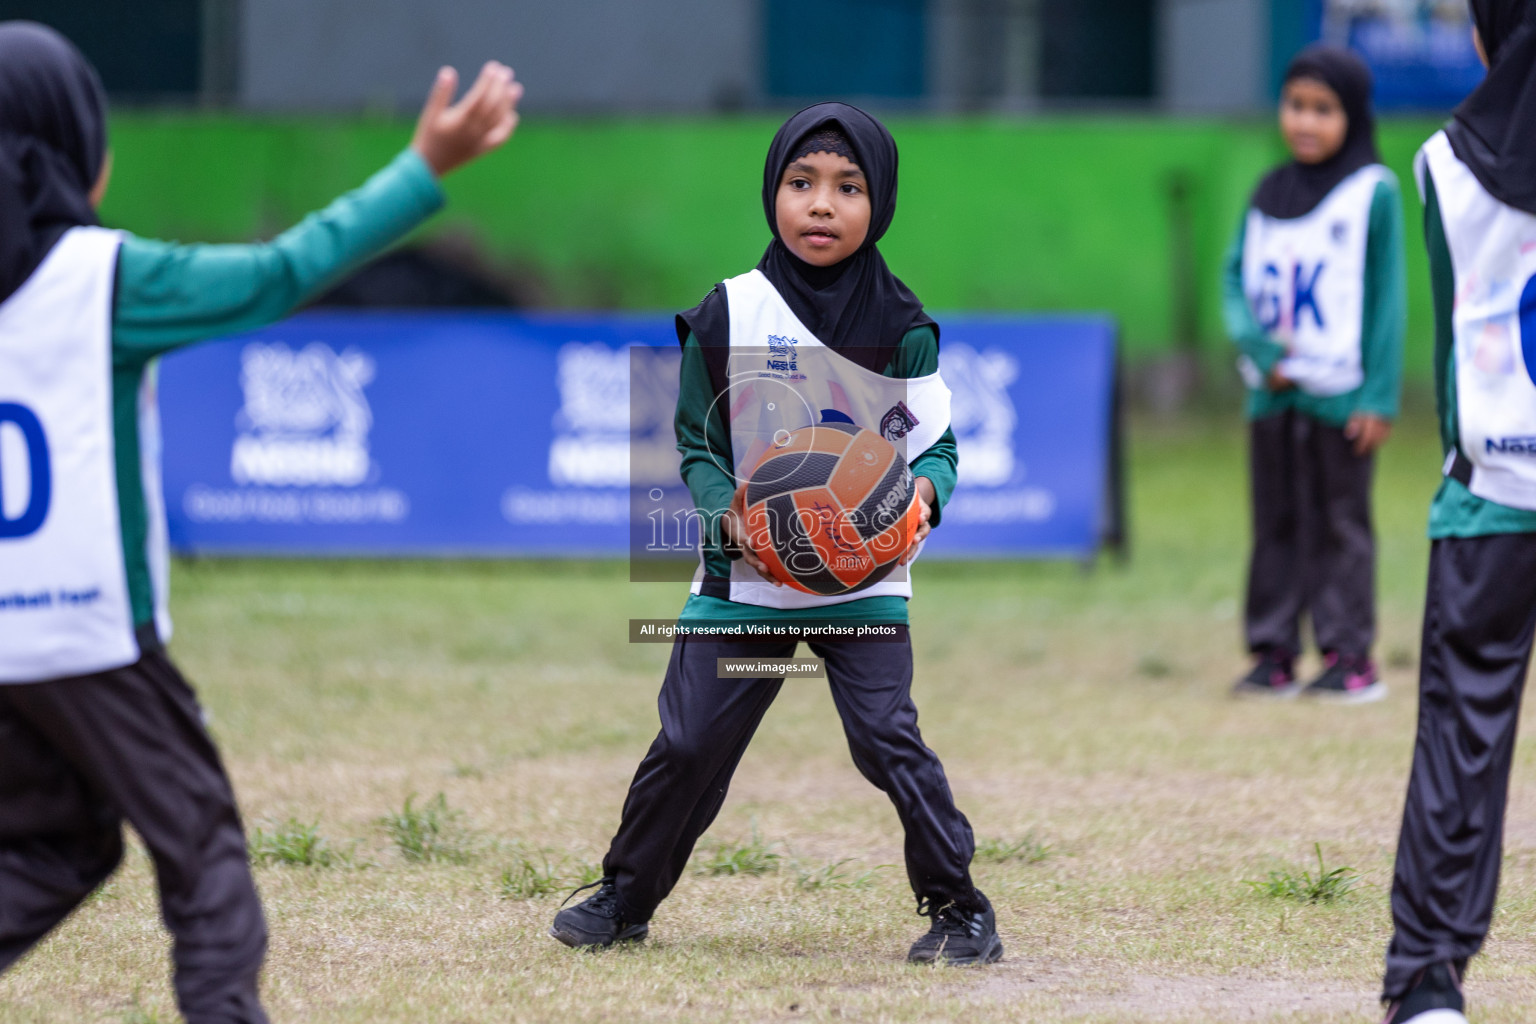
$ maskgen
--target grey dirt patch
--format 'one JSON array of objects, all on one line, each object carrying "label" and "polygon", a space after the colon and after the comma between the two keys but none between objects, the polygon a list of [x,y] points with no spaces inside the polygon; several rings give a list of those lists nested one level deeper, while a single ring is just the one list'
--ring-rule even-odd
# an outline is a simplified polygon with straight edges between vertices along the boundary
[{"label": "grey dirt patch", "polygon": [[1274,978],[1245,973],[1222,975],[1159,975],[1144,973],[1116,974],[1114,964],[1093,965],[1023,958],[1006,960],[990,968],[971,992],[978,1000],[1002,1002],[1043,997],[1059,1001],[1066,1019],[1107,1019],[1137,1021],[1259,1022],[1291,1018],[1372,1021],[1380,1009],[1370,988],[1331,979],[1307,978]]}]

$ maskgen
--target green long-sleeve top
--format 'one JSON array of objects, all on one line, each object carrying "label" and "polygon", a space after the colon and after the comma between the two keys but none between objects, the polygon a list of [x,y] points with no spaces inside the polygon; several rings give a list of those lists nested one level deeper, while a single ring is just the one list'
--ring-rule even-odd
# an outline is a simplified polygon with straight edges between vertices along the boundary
[{"label": "green long-sleeve top", "polygon": [[[711,453],[733,451],[723,403],[717,403],[703,349],[691,334],[684,340],[675,426],[678,448],[682,455],[681,474],[705,523],[714,523],[729,506],[737,484]],[[683,622],[779,621],[788,622],[851,621],[889,623],[907,621],[906,599],[893,596],[879,596],[805,609],[770,609],[703,595],[690,595],[679,618]],[[939,440],[910,463],[914,477],[928,477],[936,491],[929,525],[937,527],[956,482],[958,459],[954,431],[947,429]],[[883,375],[906,380],[938,371],[938,335],[930,324],[912,329],[902,339]],[[704,567],[707,575],[722,577],[730,575],[730,560],[719,545],[720,538],[705,538]]]},{"label": "green long-sleeve top", "polygon": [[[1400,193],[1396,180],[1390,177],[1377,184],[1370,207],[1363,289],[1363,316],[1361,342],[1363,382],[1357,389],[1335,396],[1315,396],[1294,388],[1277,392],[1264,387],[1248,389],[1246,408],[1249,419],[1265,418],[1291,408],[1334,426],[1343,426],[1352,414],[1360,412],[1391,419],[1398,415],[1407,304],[1405,236]],[[1264,378],[1285,355],[1284,346],[1266,333],[1258,322],[1244,288],[1243,263],[1247,221],[1246,215],[1226,256],[1223,278],[1223,317],[1228,334]]]},{"label": "green long-sleeve top", "polygon": [[[1435,314],[1435,351],[1434,359],[1437,405],[1444,454],[1460,447],[1454,332],[1455,276],[1434,183],[1426,168],[1425,175],[1425,230]],[[1448,476],[1443,479],[1430,507],[1429,532],[1431,539],[1475,537],[1498,534],[1536,532],[1536,512],[1511,507],[1476,496],[1465,485]]]},{"label": "green long-sleeve top", "polygon": [[154,621],[154,598],[146,549],[148,518],[140,462],[138,398],[144,376],[155,357],[196,342],[248,330],[275,322],[418,225],[442,206],[444,200],[434,174],[417,154],[408,149],[362,185],[266,244],[186,245],[124,236],[118,257],[112,327],[115,458],[124,557],[135,628]]}]

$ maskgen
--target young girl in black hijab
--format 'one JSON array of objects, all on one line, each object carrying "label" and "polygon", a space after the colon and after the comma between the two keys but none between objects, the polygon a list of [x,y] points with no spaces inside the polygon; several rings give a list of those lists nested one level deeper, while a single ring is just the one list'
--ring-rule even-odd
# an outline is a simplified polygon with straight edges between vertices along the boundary
[{"label": "young girl in black hijab", "polygon": [[0,426],[22,438],[23,460],[4,467],[0,505],[0,972],[18,961],[116,869],[125,820],[140,834],[156,867],[164,923],[172,935],[177,999],[187,1024],[263,1024],[257,987],[267,936],[233,793],[194,693],[165,652],[171,624],[166,613],[158,467],[140,446],[141,421],[153,430],[152,359],[174,348],[271,323],[424,220],[443,203],[436,178],[504,142],[515,126],[519,87],[506,67],[489,63],[464,101],[450,107],[457,77],[442,69],[409,148],[364,185],[267,245],[186,246],[149,241],[99,227],[95,213],[110,176],[104,99],[94,70],[67,40],[39,24],[0,22]]},{"label": "young girl in black hijab", "polygon": [[[1397,180],[1379,161],[1374,140],[1369,69],[1347,50],[1318,44],[1297,54],[1288,69],[1281,99],[1280,128],[1293,157],[1259,184],[1227,262],[1224,284],[1226,326],[1241,350],[1240,367],[1248,384],[1253,541],[1245,615],[1245,638],[1254,666],[1234,687],[1234,694],[1272,697],[1310,696],[1357,703],[1385,696],[1370,654],[1375,634],[1375,554],[1370,500],[1373,454],[1386,438],[1398,406],[1406,301],[1402,218]],[[1295,677],[1305,611],[1326,666],[1304,691]]]},{"label": "young girl in black hijab", "polygon": [[1431,550],[1420,664],[1419,722],[1397,854],[1391,902],[1395,929],[1387,954],[1383,996],[1389,1024],[1463,1022],[1461,986],[1468,960],[1480,950],[1493,915],[1502,855],[1503,824],[1522,693],[1536,629],[1536,266],[1536,4],[1526,0],[1473,0],[1471,7],[1489,75],[1421,151],[1416,168],[1426,208],[1425,227],[1436,319],[1435,371],[1446,473],[1430,509]]},{"label": "young girl in black hijab", "polygon": [[[992,908],[968,876],[974,846],[971,826],[955,806],[942,766],[921,738],[911,694],[912,660],[905,605],[912,588],[905,572],[854,592],[827,598],[780,586],[757,556],[742,526],[741,484],[775,435],[817,422],[852,423],[879,432],[905,452],[925,521],[903,561],[911,561],[954,487],[956,462],[947,391],[938,373],[938,329],[915,296],[889,271],[876,245],[890,225],[897,205],[897,149],[885,127],[860,109],[824,102],[800,111],[781,127],[770,146],[763,181],[763,207],[773,238],[756,269],[718,285],[701,304],[677,317],[683,355],[676,423],[684,479],[705,522],[717,525],[701,553],[701,567],[679,620],[681,627],[742,628],[746,623],[896,627],[891,642],[810,641],[811,651],[822,659],[858,770],[891,798],[906,834],[906,867],[920,909],[933,923],[907,954],[915,962],[989,963],[1002,956]],[[652,914],[680,878],[696,842],[719,812],[736,765],[783,682],[782,677],[717,678],[718,658],[789,658],[795,640],[723,641],[685,635],[676,639],[660,696],[661,731],[634,776],[596,895],[556,915],[551,934],[570,946],[603,946],[645,937]]]}]

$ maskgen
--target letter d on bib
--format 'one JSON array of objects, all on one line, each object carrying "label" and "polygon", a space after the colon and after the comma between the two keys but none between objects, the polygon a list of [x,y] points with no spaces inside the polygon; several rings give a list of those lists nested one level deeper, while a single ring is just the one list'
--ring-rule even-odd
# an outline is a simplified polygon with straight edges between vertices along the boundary
[{"label": "letter d on bib", "polygon": [[[9,424],[19,430],[25,446],[27,474],[30,478],[30,491],[26,506],[16,518],[8,518],[4,483],[8,475],[5,470],[5,445],[0,442],[0,540],[23,538],[34,533],[41,527],[47,516],[51,499],[51,469],[46,438],[40,421],[29,408],[15,403],[0,403],[0,436]],[[21,474],[11,473],[9,478],[14,482]]]},{"label": "letter d on bib", "polygon": [[1528,372],[1536,384],[1536,277],[1532,277],[1524,287],[1519,306],[1518,315],[1520,330],[1522,355]]}]

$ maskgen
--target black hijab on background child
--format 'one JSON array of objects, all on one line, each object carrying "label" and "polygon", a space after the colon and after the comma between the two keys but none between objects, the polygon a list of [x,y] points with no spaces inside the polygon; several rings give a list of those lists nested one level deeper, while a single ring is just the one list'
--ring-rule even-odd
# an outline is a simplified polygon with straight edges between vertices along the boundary
[{"label": "black hijab on background child", "polygon": [[[896,209],[898,154],[894,139],[880,121],[852,105],[827,101],[807,107],[788,119],[772,139],[765,164],[762,199],[773,239],[757,265],[800,321],[824,344],[877,373],[883,371],[907,332],[920,325],[937,325],[923,311],[922,303],[889,269],[876,245],[889,227]],[[783,172],[792,161],[813,152],[830,152],[845,156],[865,173],[872,208],[867,237],[855,253],[831,267],[818,267],[800,260],[781,241],[776,220],[777,195]],[[721,383],[724,351],[729,347],[729,317],[725,290],[717,286],[700,304],[676,317],[680,342],[690,330],[704,348],[718,387]]]},{"label": "black hijab on background child", "polygon": [[1374,120],[1371,101],[1373,82],[1370,70],[1360,58],[1348,50],[1325,44],[1315,44],[1300,51],[1289,64],[1284,82],[1306,79],[1324,83],[1339,97],[1347,119],[1347,135],[1338,152],[1322,162],[1308,165],[1294,159],[1271,172],[1260,182],[1251,205],[1269,218],[1284,219],[1300,218],[1314,210],[1333,189],[1353,173],[1380,160],[1375,141]]},{"label": "black hijab on background child", "polygon": [[92,67],[72,44],[51,29],[31,22],[0,22],[0,302],[6,299],[27,280],[65,231],[72,227],[99,223],[88,197],[99,175],[106,152],[105,103],[101,85]]},{"label": "black hijab on background child", "polygon": [[1500,202],[1536,215],[1536,4],[1526,0],[1471,0],[1472,13],[1490,66],[1487,78],[1458,108],[1446,132],[1456,156],[1467,165],[1482,186]]}]

